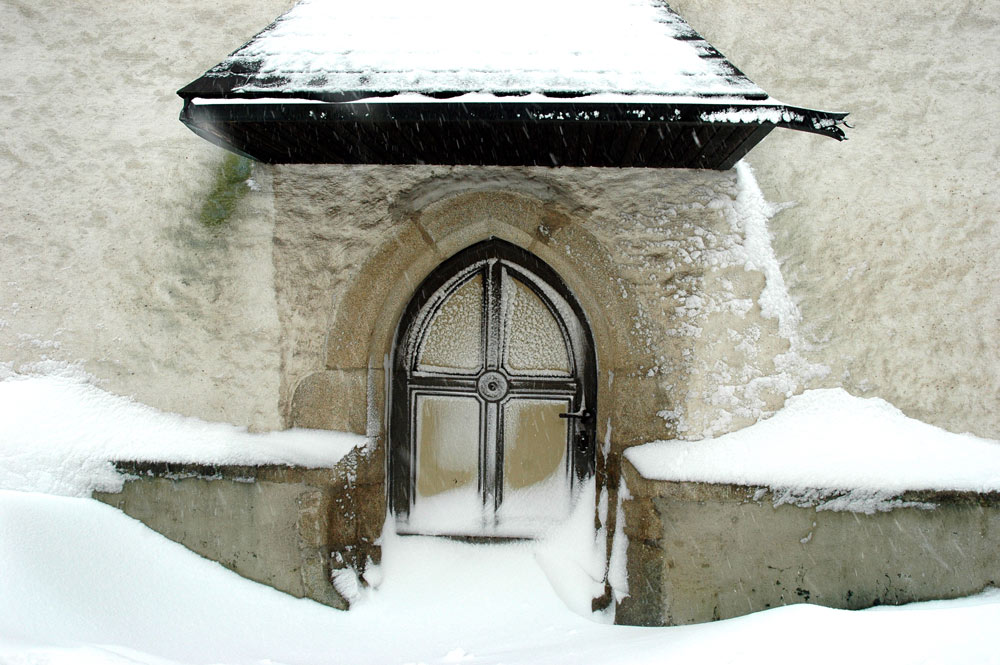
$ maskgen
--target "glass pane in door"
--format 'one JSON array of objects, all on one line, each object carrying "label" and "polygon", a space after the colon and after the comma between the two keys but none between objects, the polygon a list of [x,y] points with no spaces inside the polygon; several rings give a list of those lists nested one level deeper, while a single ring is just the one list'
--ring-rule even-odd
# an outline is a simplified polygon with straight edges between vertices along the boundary
[{"label": "glass pane in door", "polygon": [[477,274],[451,294],[434,315],[419,352],[418,367],[419,371],[458,373],[465,374],[477,372],[483,366],[482,349],[483,284],[482,274]]},{"label": "glass pane in door", "polygon": [[565,340],[561,328],[552,313],[540,297],[524,283],[508,274],[504,280],[504,297],[506,344],[506,367],[519,374],[554,375],[564,376],[569,374],[571,369]]},{"label": "glass pane in door", "polygon": [[569,399],[511,399],[504,407],[503,420],[503,500],[498,516],[498,531],[508,535],[536,535],[567,516],[570,502],[569,473],[567,466],[567,452],[569,432],[569,420],[558,417],[560,413],[568,412],[570,405]]},{"label": "glass pane in door", "polygon": [[479,455],[480,405],[476,398],[444,395],[417,395],[415,404],[416,412],[416,495],[409,521],[410,527],[423,529],[428,533],[456,533],[468,528],[481,529],[482,502],[478,489]]}]

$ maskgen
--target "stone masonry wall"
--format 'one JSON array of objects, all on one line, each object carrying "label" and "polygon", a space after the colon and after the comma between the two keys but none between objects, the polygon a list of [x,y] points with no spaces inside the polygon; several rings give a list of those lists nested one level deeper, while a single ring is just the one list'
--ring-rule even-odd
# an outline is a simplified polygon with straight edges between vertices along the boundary
[{"label": "stone masonry wall", "polygon": [[1000,494],[913,491],[901,497],[903,505],[886,512],[865,513],[816,509],[809,505],[781,504],[768,488],[645,480],[625,461],[625,479],[630,497],[623,503],[629,595],[619,600],[616,623],[639,625],[678,625],[730,618],[774,607],[804,602],[845,609],[967,596],[1000,581]]},{"label": "stone masonry wall", "polygon": [[[775,357],[788,353],[793,342],[776,314],[762,311],[758,301],[770,278],[750,249],[751,221],[767,211],[746,202],[746,178],[735,173],[636,170],[397,167],[282,166],[272,169],[277,211],[281,211],[275,229],[276,290],[281,334],[282,408],[298,425],[341,428],[377,434],[382,414],[365,409],[370,396],[362,389],[373,373],[382,373],[398,316],[417,283],[443,259],[490,234],[507,235],[551,263],[589,308],[588,315],[614,334],[598,335],[598,366],[610,394],[628,395],[607,412],[615,444],[623,445],[676,436],[698,438],[747,424],[780,405],[785,395],[802,387],[815,368],[777,367]],[[377,331],[363,322],[376,320],[388,306]],[[311,397],[291,402],[297,388]],[[382,340],[370,348],[371,335]]]}]

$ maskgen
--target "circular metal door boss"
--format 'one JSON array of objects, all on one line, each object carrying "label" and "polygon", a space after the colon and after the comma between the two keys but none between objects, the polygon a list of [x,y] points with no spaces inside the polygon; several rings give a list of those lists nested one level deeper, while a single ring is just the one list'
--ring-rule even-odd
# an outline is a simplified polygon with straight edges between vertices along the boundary
[{"label": "circular metal door boss", "polygon": [[477,384],[477,389],[480,395],[488,401],[498,401],[505,397],[508,391],[508,382],[506,377],[500,372],[491,370],[483,373],[479,378]]}]

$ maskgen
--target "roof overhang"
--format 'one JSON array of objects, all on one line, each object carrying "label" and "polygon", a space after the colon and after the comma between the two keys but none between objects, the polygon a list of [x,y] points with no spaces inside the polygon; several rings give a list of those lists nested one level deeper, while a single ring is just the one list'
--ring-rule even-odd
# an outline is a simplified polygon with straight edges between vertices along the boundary
[{"label": "roof overhang", "polygon": [[509,0],[499,12],[493,5],[437,0],[389,0],[362,5],[344,0],[301,0],[290,11],[205,74],[177,92],[185,100],[180,119],[199,136],[235,152],[269,163],[430,164],[633,167],[729,169],[776,126],[843,139],[844,114],[788,106],[770,98],[661,0],[545,0]]},{"label": "roof overhang", "polygon": [[266,163],[429,164],[629,167],[729,169],[777,126],[843,139],[843,113],[821,112],[772,103],[733,102],[589,101],[585,98],[526,101],[515,96],[488,101],[466,101],[428,98],[425,102],[374,98],[341,103],[297,98],[186,98],[180,119],[198,135],[229,150]]}]

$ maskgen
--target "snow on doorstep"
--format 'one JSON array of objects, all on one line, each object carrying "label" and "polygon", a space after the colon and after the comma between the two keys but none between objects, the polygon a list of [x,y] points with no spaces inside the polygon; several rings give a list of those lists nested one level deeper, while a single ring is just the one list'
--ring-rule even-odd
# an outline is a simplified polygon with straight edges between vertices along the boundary
[{"label": "snow on doorstep", "polygon": [[172,542],[111,507],[90,500],[0,491],[0,664],[165,665],[223,663],[237,665],[363,663],[504,663],[508,665],[630,665],[676,663],[767,663],[771,665],[838,665],[849,661],[901,665],[924,663],[1000,663],[993,634],[1000,623],[1000,592],[993,590],[970,598],[852,612],[804,604],[782,607],[735,619],[690,626],[659,628],[604,625],[568,610],[562,589],[566,576],[587,576],[589,563],[578,556],[590,543],[575,544],[568,560],[543,543],[473,544],[437,538],[385,536],[380,580],[375,589],[367,589],[351,612],[342,612],[256,584]]},{"label": "snow on doorstep", "polygon": [[694,31],[678,16],[657,0],[512,0],[502,3],[472,3],[455,0],[386,0],[376,3],[360,3],[343,0],[303,0],[210,73],[209,77],[234,67],[259,64],[258,74],[237,91],[273,90],[276,86],[285,91],[338,92],[348,91],[399,92],[469,91],[474,92],[613,92],[700,95],[765,96],[764,92],[745,77],[737,74],[720,58],[703,58],[710,48],[704,40],[690,38]]},{"label": "snow on doorstep", "polygon": [[104,391],[89,383],[85,376],[64,373],[55,375],[33,376],[14,373],[0,382],[0,488],[35,491],[72,496],[89,496],[92,490],[118,491],[124,481],[109,462],[114,460],[163,461],[182,463],[247,465],[280,464],[315,468],[332,466],[366,438],[349,433],[296,429],[254,435],[230,424],[214,423],[163,412]]},{"label": "snow on doorstep", "polygon": [[[855,397],[839,388],[807,391],[788,400],[784,409],[768,419],[747,428],[712,439],[697,441],[659,441],[628,449],[624,454],[643,477],[655,480],[712,482],[776,488],[823,488],[867,492],[868,498],[912,490],[1000,491],[1000,442],[963,434],[955,434],[904,416],[902,412],[882,399]],[[828,509],[857,509],[849,503],[829,505]],[[798,498],[810,498],[801,492]]]}]

